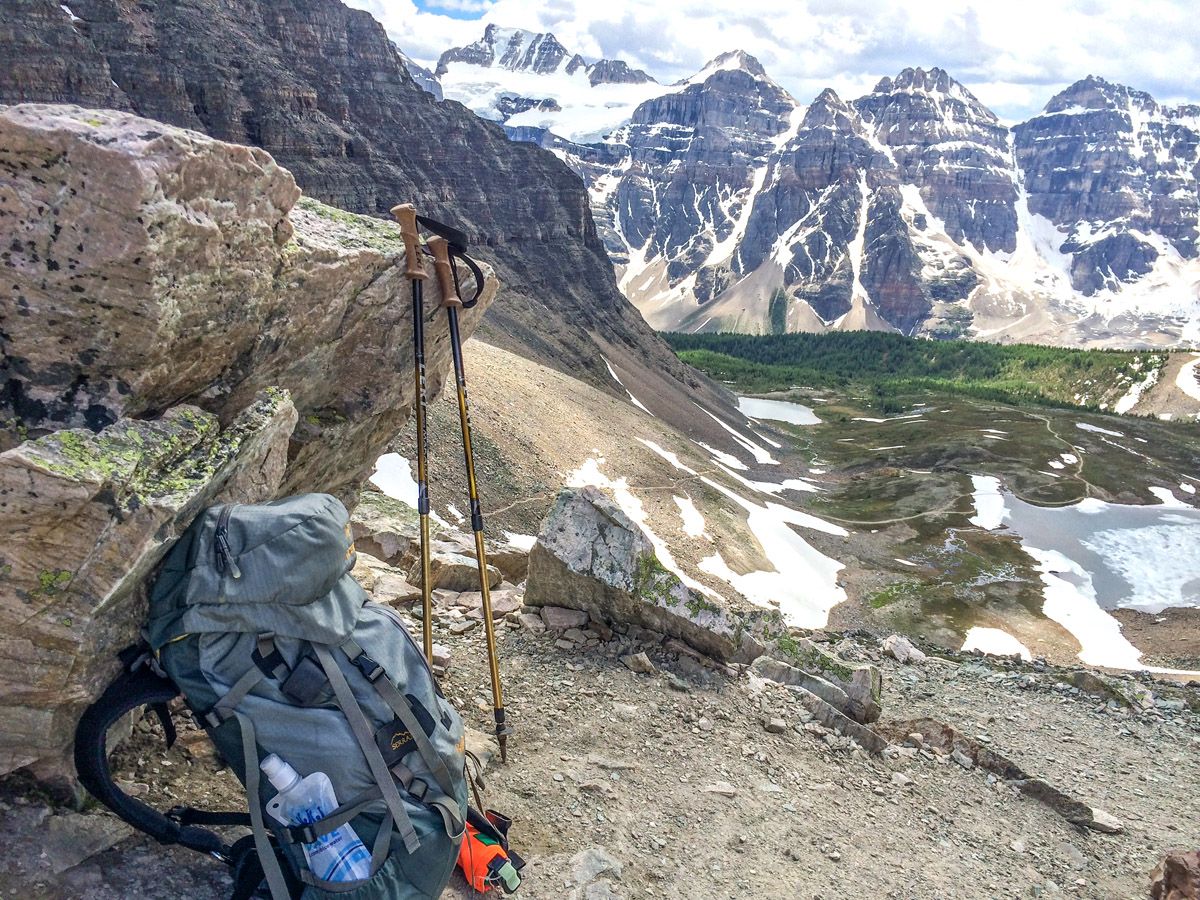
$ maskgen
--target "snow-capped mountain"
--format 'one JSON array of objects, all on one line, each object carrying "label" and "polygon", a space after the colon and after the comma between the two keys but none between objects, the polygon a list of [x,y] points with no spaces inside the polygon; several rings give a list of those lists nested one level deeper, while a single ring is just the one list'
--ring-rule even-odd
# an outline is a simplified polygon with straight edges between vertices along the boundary
[{"label": "snow-capped mountain", "polygon": [[625,61],[602,59],[590,64],[577,54],[571,54],[553,35],[487,25],[483,37],[470,45],[447,50],[439,59],[435,74],[445,97],[459,101],[484,118],[502,123],[509,128],[546,130],[573,142],[599,141],[616,127],[629,120],[634,109],[643,101],[665,89],[643,71],[630,67]]},{"label": "snow-capped mountain", "polygon": [[646,102],[600,147],[556,149],[589,182],[596,219],[620,273],[622,288],[652,325],[662,330],[803,331],[873,328],[942,336],[960,335],[1082,344],[1170,344],[1200,340],[1200,260],[1196,259],[1200,128],[1195,108],[1165,109],[1142,93],[1088,78],[1052,100],[1044,114],[1011,130],[966,89],[941,69],[907,69],[850,103],[826,89],[806,109],[791,98],[746,54],[727,54],[712,63],[684,88]]},{"label": "snow-capped mountain", "polygon": [[619,272],[622,289],[658,330],[813,331],[874,328],[913,334],[1114,345],[1200,343],[1200,107],[1164,108],[1146,94],[1090,76],[1054,97],[1041,115],[1010,129],[945,70],[908,68],[853,101],[826,90],[805,107],[772,80],[757,60],[741,51],[723,54],[685,82],[661,86],[641,72],[616,85],[605,80],[632,71],[619,60],[588,64],[548,35],[489,26],[480,42],[444,53],[437,68],[443,91],[485,117],[503,122],[511,138],[538,142],[556,153],[588,183],[597,227]]}]

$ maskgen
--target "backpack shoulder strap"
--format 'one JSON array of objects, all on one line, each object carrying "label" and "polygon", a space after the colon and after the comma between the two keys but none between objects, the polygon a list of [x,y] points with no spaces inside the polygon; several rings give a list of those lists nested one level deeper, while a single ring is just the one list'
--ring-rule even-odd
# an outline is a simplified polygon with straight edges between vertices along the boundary
[{"label": "backpack shoulder strap", "polygon": [[332,687],[339,706],[347,719],[365,757],[374,779],[382,792],[386,804],[410,854],[415,853],[420,846],[420,840],[403,804],[393,779],[375,742],[373,732],[344,675],[330,652],[330,648],[319,644],[313,644],[314,651]]},{"label": "backpack shoulder strap", "polygon": [[108,759],[107,736],[110,727],[131,711],[144,706],[153,708],[162,720],[170,744],[174,732],[166,705],[181,693],[170,679],[158,674],[149,666],[134,663],[136,667],[123,673],[82,716],[75,732],[74,759],[80,782],[89,792],[123,820],[163,844],[179,844],[227,861],[229,848],[219,836],[203,828],[184,824],[131,797],[119,788],[112,777]]}]

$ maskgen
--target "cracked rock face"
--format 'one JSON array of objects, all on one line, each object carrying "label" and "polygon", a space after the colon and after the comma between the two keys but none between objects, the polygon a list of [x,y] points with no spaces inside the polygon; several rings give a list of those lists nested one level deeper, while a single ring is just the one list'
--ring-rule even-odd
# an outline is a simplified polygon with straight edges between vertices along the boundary
[{"label": "cracked rock face", "polygon": [[[144,615],[143,581],[196,512],[219,501],[256,502],[289,493],[325,490],[351,503],[380,453],[405,422],[414,398],[410,286],[396,260],[402,246],[396,226],[303,200],[292,176],[262,150],[233,145],[124,113],[49,105],[0,107],[0,231],[12,238],[0,251],[0,365],[4,388],[0,395],[0,517],[8,526],[0,557],[0,773],[28,765],[41,777],[71,777],[66,752],[77,715],[117,671],[116,653],[134,642]],[[451,358],[435,280],[426,286],[428,383],[431,396],[440,391]],[[464,334],[471,333],[498,288],[490,272],[478,307],[462,315]]]},{"label": "cracked rock face", "polygon": [[283,480],[289,439],[297,414],[285,391],[261,395],[224,430],[214,416],[191,406],[176,406],[154,420],[122,418],[96,434],[85,428],[60,430],[0,454],[0,512],[7,526],[0,574],[0,760],[0,773],[27,766],[41,779],[52,781],[71,778],[70,745],[76,720],[86,704],[101,693],[120,668],[116,655],[135,642],[145,614],[144,582],[166,550],[202,508],[223,501],[255,502],[273,497]]},{"label": "cracked rock face", "polygon": [[577,609],[600,619],[636,625],[678,638],[701,652],[722,660],[749,661],[762,653],[764,644],[784,631],[779,613],[697,593],[658,562],[651,539],[598,487],[563,488],[546,517],[529,558],[525,605]]}]

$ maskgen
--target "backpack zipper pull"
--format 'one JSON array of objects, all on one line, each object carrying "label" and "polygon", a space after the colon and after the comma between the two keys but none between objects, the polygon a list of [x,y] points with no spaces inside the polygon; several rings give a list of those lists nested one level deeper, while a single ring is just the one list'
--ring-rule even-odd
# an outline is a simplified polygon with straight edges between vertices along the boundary
[{"label": "backpack zipper pull", "polygon": [[240,579],[242,573],[231,550],[228,540],[228,534],[227,525],[235,504],[229,504],[222,511],[219,517],[215,534],[216,560],[217,570],[223,573],[227,570],[234,579]]}]

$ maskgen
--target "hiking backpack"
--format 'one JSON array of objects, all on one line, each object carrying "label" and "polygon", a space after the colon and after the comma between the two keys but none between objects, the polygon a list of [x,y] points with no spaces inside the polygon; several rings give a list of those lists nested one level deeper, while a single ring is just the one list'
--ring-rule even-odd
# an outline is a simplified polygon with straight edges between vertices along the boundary
[{"label": "hiking backpack", "polygon": [[[496,821],[467,808],[463,723],[441,692],[424,656],[393,609],[370,601],[350,573],[356,558],[346,508],[331,495],[309,494],[257,505],[224,505],[203,512],[167,555],[152,590],[146,638],[151,655],[128,660],[130,669],[85,713],[76,735],[76,762],[82,784],[120,816],[165,843],[180,843],[215,856],[233,866],[236,900],[262,895],[264,879],[273,900],[385,900],[437,898],[453,871],[468,816],[475,827],[495,829]],[[249,813],[212,813],[179,806],[164,815],[120,791],[107,768],[107,728],[134,707],[148,706],[158,714],[170,743],[175,739],[167,705],[178,693],[247,789]],[[259,770],[260,761],[273,752],[301,773],[325,772],[341,806],[312,825],[284,826],[263,812],[276,791]],[[307,869],[301,846],[349,822],[371,854],[371,877],[357,882],[324,882]],[[230,846],[204,826],[249,825],[253,833]]]}]

